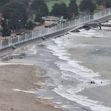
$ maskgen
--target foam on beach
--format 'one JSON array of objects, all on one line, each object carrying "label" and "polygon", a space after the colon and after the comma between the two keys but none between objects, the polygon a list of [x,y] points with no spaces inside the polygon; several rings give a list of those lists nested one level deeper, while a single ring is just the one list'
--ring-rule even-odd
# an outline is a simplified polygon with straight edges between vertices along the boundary
[{"label": "foam on beach", "polygon": [[[103,33],[101,33],[102,32],[102,30],[98,30],[98,32],[95,29],[90,29],[90,30],[81,29],[80,32],[77,33],[72,33],[72,35],[77,37],[86,37],[86,38],[91,38],[91,37],[94,38],[95,37],[95,38],[104,38],[104,34]],[[101,31],[101,32],[100,31]]]},{"label": "foam on beach", "polygon": [[23,63],[8,63],[0,62],[0,66],[4,66],[11,65],[22,65],[33,66],[35,64]]},{"label": "foam on beach", "polygon": [[36,94],[36,92],[34,91],[29,90],[29,91],[17,89],[13,89],[13,91],[17,92],[21,92],[31,94]]},{"label": "foam on beach", "polygon": [[[101,80],[101,75],[97,72],[95,72],[92,70],[80,64],[82,62],[74,60],[70,58],[70,55],[67,51],[65,47],[66,40],[68,43],[68,39],[64,35],[63,37],[55,39],[53,39],[54,43],[55,44],[47,45],[48,49],[50,49],[53,54],[54,55],[58,57],[60,61],[58,61],[55,63],[60,69],[62,73],[62,77],[66,78],[68,77],[73,78],[80,82],[76,87],[71,86],[66,86],[61,84],[53,90],[55,92],[62,97],[63,97],[71,101],[75,102],[79,104],[90,108],[91,110],[96,111],[111,111],[111,108],[103,105],[103,103],[98,101],[92,100],[87,97],[80,95],[77,94],[87,88],[91,88],[96,87],[105,86],[110,84],[110,81],[102,79]],[[94,81],[96,83],[94,84],[90,85],[90,81]],[[72,36],[72,34],[69,34],[69,36]],[[67,36],[68,38],[68,35]],[[69,73],[70,72],[72,73]]]},{"label": "foam on beach", "polygon": [[36,45],[27,45],[26,47],[17,49],[18,50],[15,50],[14,54],[16,54],[23,53],[27,55],[25,56],[32,56],[37,54],[37,50]]}]

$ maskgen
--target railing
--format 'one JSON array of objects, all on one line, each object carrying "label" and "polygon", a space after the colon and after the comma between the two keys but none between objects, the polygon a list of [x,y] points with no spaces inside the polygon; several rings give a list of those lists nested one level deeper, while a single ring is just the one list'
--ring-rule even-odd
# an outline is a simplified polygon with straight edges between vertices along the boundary
[{"label": "railing", "polygon": [[107,9],[105,10],[104,10],[94,14],[93,16],[89,15],[82,17],[79,18],[71,21],[65,22],[67,23],[58,24],[58,25],[51,28],[44,28],[38,31],[31,31],[22,35],[18,35],[15,37],[9,37],[5,39],[1,39],[0,42],[0,49],[8,48],[8,47],[19,44],[32,40],[39,38],[44,37],[51,34],[67,29],[71,29],[70,30],[75,28],[75,29],[80,27],[83,26],[83,25],[91,22],[100,20],[102,18],[109,16],[111,16],[111,9]]}]

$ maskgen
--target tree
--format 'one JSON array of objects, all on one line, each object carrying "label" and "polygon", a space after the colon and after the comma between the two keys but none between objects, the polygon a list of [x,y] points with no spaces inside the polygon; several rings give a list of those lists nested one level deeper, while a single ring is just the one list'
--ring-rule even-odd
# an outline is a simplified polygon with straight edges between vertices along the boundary
[{"label": "tree", "polygon": [[76,3],[76,0],[70,0],[69,6],[68,9],[70,15],[69,16],[73,17],[78,15],[78,7]]},{"label": "tree", "polygon": [[92,14],[96,8],[96,3],[94,1],[90,0],[84,0],[81,2],[79,8],[80,6],[80,11]]},{"label": "tree", "polygon": [[[28,6],[31,0],[22,0],[18,1]],[[17,1],[18,0],[16,0],[16,1]]]},{"label": "tree", "polygon": [[10,2],[10,0],[0,0],[0,11],[1,11],[4,5]]},{"label": "tree", "polygon": [[60,17],[63,16],[65,18],[69,18],[68,10],[67,6],[63,3],[61,4],[55,4],[53,7],[51,14],[52,15]]},{"label": "tree", "polygon": [[106,7],[106,8],[110,8],[111,6],[111,0],[96,0],[96,1],[98,5],[102,5]]},{"label": "tree", "polygon": [[31,20],[27,21],[26,25],[26,29],[31,30],[34,28],[35,24],[31,21],[29,21]]},{"label": "tree", "polygon": [[8,21],[4,19],[4,20],[1,21],[2,31],[2,36],[4,37],[12,35],[11,34],[11,30],[8,24]]},{"label": "tree", "polygon": [[48,8],[44,0],[34,0],[31,5],[31,9],[35,11],[36,17],[36,21],[40,21],[42,16],[46,16],[50,13],[49,12]]},{"label": "tree", "polygon": [[0,6],[2,6],[6,4],[7,2],[8,4],[10,0],[0,0]]},{"label": "tree", "polygon": [[96,0],[96,3],[99,5],[103,5],[103,0]]},{"label": "tree", "polygon": [[8,23],[11,29],[13,30],[17,30],[21,28],[24,28],[27,20],[27,13],[25,5],[23,3],[15,1],[13,1],[5,5],[2,11],[3,16],[7,21],[8,19]]},{"label": "tree", "polygon": [[111,6],[111,0],[104,0],[104,4],[106,8],[110,8]]}]

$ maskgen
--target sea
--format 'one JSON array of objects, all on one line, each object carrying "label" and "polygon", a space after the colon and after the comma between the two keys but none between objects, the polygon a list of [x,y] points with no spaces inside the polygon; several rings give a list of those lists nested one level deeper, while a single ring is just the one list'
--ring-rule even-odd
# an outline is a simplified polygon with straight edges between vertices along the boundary
[{"label": "sea", "polygon": [[[21,61],[27,61],[30,63],[36,64],[40,66],[40,67],[44,69],[44,73],[40,76],[45,79],[45,87],[41,87],[39,90],[35,91],[36,98],[49,100],[49,102],[54,104],[55,108],[60,108],[65,111],[111,111],[111,28],[109,27],[102,27],[102,30],[99,30],[99,28],[93,28],[89,30],[81,29],[80,28],[80,32],[68,32],[68,33],[58,37],[54,38],[50,38],[44,41],[41,41],[30,45],[26,48],[24,48],[26,55]],[[17,50],[16,52],[13,53],[17,53]]]}]

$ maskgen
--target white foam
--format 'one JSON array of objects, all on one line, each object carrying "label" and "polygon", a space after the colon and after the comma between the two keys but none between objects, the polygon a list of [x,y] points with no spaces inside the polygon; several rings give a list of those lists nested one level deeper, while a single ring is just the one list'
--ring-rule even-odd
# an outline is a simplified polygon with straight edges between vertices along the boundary
[{"label": "white foam", "polygon": [[32,94],[36,94],[36,92],[34,91],[29,91],[17,89],[13,89],[13,91],[26,93]]},{"label": "white foam", "polygon": [[32,47],[28,49],[27,54],[32,55],[36,55],[37,53],[36,45],[33,45]]},{"label": "white foam", "polygon": [[69,108],[77,108],[79,107],[74,107],[71,105],[62,105],[62,108],[68,109]]},{"label": "white foam", "polygon": [[0,66],[13,65],[22,65],[33,66],[35,64],[23,63],[8,63],[0,62]]},{"label": "white foam", "polygon": [[102,32],[101,34],[102,30],[101,29],[101,33],[99,29],[99,31],[98,31],[94,29],[87,30],[81,29],[83,30],[79,30],[81,31],[77,33],[72,33],[71,36],[75,37],[73,36],[78,37],[76,36],[80,37],[84,37],[91,38],[91,37],[102,38],[104,37],[104,34]]},{"label": "white foam", "polygon": [[36,55],[37,54],[37,50],[36,45],[30,45],[26,46],[24,48],[20,48],[14,51],[13,55],[18,54],[24,53],[25,54],[28,56]]},{"label": "white foam", "polygon": [[[92,70],[87,68],[87,67],[80,65],[80,60],[79,62],[71,59],[70,56],[70,54],[66,51],[64,43],[65,39],[64,37],[60,37],[62,38],[54,39],[53,40],[56,44],[46,46],[51,50],[52,54],[58,57],[63,62],[56,62],[56,65],[59,67],[62,72],[62,77],[64,78],[71,77],[76,79],[82,83],[79,84],[75,87],[59,85],[58,87],[54,89],[55,92],[63,97],[67,98],[67,99],[72,101],[77,102],[77,103],[90,108],[91,110],[96,111],[111,111],[111,108],[109,107],[104,106],[101,102],[96,101],[88,99],[89,98],[81,95],[78,95],[76,94],[82,91],[87,88],[91,88],[93,87],[109,85],[111,81],[100,79],[100,74],[98,73],[96,73]],[[92,85],[88,82],[93,81],[96,83]],[[67,73],[70,72],[72,73]]]},{"label": "white foam", "polygon": [[96,111],[111,111],[111,108],[109,107],[104,106],[103,104],[97,101],[92,100],[88,99],[89,98],[84,96],[78,95],[75,93],[67,92],[67,88],[65,91],[63,88],[57,88],[53,90],[55,91],[55,92],[63,97],[68,99],[69,100],[73,101],[86,107],[90,107],[91,110]]}]

